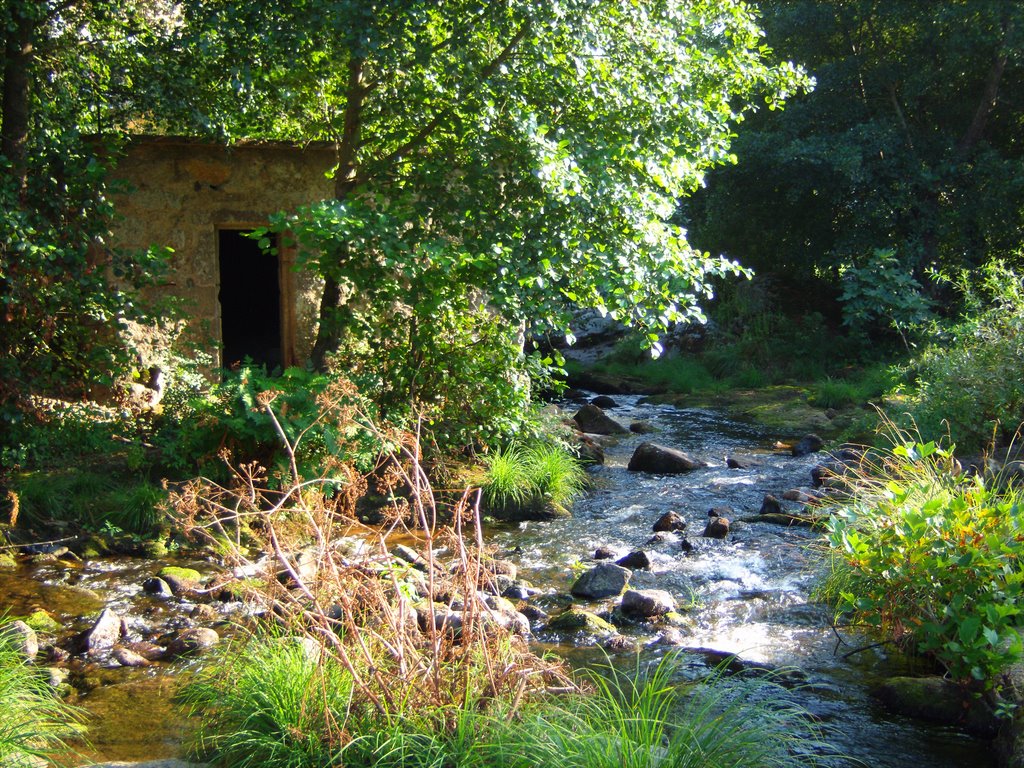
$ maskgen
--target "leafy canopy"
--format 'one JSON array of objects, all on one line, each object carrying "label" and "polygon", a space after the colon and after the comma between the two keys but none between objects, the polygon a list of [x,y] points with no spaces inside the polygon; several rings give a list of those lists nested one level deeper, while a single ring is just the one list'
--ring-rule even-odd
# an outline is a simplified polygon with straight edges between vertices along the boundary
[{"label": "leafy canopy", "polygon": [[709,275],[737,270],[734,264],[693,251],[682,230],[668,222],[678,197],[698,187],[707,168],[728,160],[732,126],[760,100],[774,106],[807,81],[791,64],[769,67],[752,8],[732,0],[693,2],[468,2],[286,0],[275,4],[188,3],[176,48],[182,69],[192,68],[185,108],[166,117],[166,129],[214,131],[226,137],[334,140],[338,147],[337,196],[281,220],[308,250],[307,263],[340,287],[341,305],[400,300],[424,317],[469,285],[485,292],[487,304],[508,319],[530,318],[550,327],[564,327],[566,301],[592,307],[656,333],[670,322],[694,315]]}]

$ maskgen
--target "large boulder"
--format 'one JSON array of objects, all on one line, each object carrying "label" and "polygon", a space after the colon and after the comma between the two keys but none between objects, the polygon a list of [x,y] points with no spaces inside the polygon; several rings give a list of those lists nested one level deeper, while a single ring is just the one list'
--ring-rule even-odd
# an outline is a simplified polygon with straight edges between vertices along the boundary
[{"label": "large boulder", "polygon": [[601,599],[620,595],[627,585],[632,572],[627,569],[611,563],[602,562],[582,574],[571,589],[572,595],[585,599]]},{"label": "large boulder", "polygon": [[585,433],[604,435],[611,435],[628,433],[628,429],[610,417],[598,406],[589,404],[582,407],[573,417],[580,430]]},{"label": "large boulder", "polygon": [[664,590],[654,589],[646,590],[627,590],[623,595],[621,605],[622,612],[627,615],[642,618],[651,618],[663,615],[675,610],[676,606],[671,594]]},{"label": "large boulder", "polygon": [[680,474],[706,467],[706,463],[691,457],[682,451],[650,442],[645,442],[636,447],[627,467],[628,471],[658,474]]}]

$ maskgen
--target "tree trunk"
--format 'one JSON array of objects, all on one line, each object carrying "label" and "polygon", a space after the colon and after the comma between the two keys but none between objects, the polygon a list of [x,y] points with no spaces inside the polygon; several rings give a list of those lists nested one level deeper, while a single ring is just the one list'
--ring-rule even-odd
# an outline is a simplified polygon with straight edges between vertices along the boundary
[{"label": "tree trunk", "polygon": [[27,184],[27,153],[29,122],[30,71],[34,55],[34,41],[35,24],[28,12],[21,4],[15,4],[12,14],[12,26],[8,29],[4,54],[5,59],[2,100],[0,104],[0,129],[2,136],[0,151],[11,164],[10,172],[18,182],[19,189],[23,191]]},{"label": "tree trunk", "polygon": [[[358,152],[361,134],[362,107],[368,91],[363,81],[363,59],[354,58],[349,61],[346,101],[341,137],[337,145],[338,164],[335,173],[335,200],[345,201],[359,185]],[[335,316],[341,296],[338,281],[326,275],[319,311],[317,336],[311,355],[311,362],[317,370],[325,370],[327,356],[339,349],[341,329]],[[348,259],[347,244],[342,244],[338,251],[337,258]]]}]

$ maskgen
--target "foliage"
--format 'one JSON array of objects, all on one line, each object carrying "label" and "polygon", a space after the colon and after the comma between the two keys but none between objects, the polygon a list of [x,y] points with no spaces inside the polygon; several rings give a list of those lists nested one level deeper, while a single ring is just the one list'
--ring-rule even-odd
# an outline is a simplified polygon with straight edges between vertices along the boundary
[{"label": "foliage", "polygon": [[892,249],[876,249],[863,266],[852,265],[842,270],[843,291],[838,300],[843,304],[843,323],[859,333],[865,333],[883,321],[898,333],[908,347],[907,332],[924,324],[931,316],[932,302],[926,297],[922,286],[909,270],[902,264]]},{"label": "foliage", "polygon": [[24,658],[2,633],[3,626],[0,622],[0,762],[5,766],[27,767],[36,764],[37,759],[51,759],[63,750],[63,739],[71,734],[81,719],[80,713],[57,696],[39,669],[25,663]]},{"label": "foliage", "polygon": [[520,713],[503,711],[509,701],[493,702],[485,713],[461,704],[447,717],[453,721],[448,732],[429,729],[430,713],[393,715],[383,718],[363,718],[353,699],[351,677],[336,661],[319,659],[288,638],[275,638],[228,654],[229,675],[204,671],[186,692],[186,700],[206,715],[204,746],[228,766],[266,765],[275,768],[301,768],[343,761],[346,766],[390,767],[495,766],[501,768],[543,768],[558,764],[573,768],[650,768],[665,764],[686,768],[814,765],[815,758],[798,757],[794,746],[802,744],[805,756],[821,744],[802,711],[787,702],[785,692],[770,682],[713,680],[684,686],[671,682],[676,662],[669,656],[649,670],[640,666],[624,671],[609,667],[587,673],[589,693],[542,698],[526,704]]},{"label": "foliage", "polygon": [[92,530],[117,529],[131,534],[144,535],[153,534],[165,520],[161,510],[167,500],[167,493],[161,488],[131,475],[99,469],[66,468],[62,470],[50,468],[15,474],[11,478],[9,486],[18,497],[22,521],[30,525],[55,521],[72,522]]},{"label": "foliage", "polygon": [[197,739],[199,751],[216,756],[225,764],[238,767],[296,768],[334,764],[339,746],[331,734],[345,728],[345,713],[351,703],[352,681],[338,662],[331,658],[321,660],[297,639],[284,636],[237,645],[221,655],[216,667],[207,666],[184,690],[181,700],[193,710],[203,712],[202,727]]},{"label": "foliage", "polygon": [[16,427],[30,407],[25,398],[28,392],[80,396],[93,385],[108,385],[129,367],[130,354],[117,335],[120,321],[147,319],[133,289],[158,277],[164,260],[163,252],[129,253],[114,251],[105,240],[113,212],[107,197],[106,173],[117,141],[86,137],[87,133],[105,133],[114,112],[128,102],[123,97],[138,59],[134,42],[146,38],[149,25],[133,4],[99,1],[72,3],[14,1],[4,4],[0,17],[0,69],[3,73],[3,141],[0,156],[0,280],[0,314],[5,322],[0,344],[0,428]]},{"label": "foliage", "polygon": [[892,417],[905,425],[912,421],[923,432],[930,434],[948,433],[952,441],[965,450],[979,450],[994,440],[1006,447],[1024,418],[1024,377],[1021,365],[1024,354],[1024,286],[1021,277],[1004,263],[996,261],[985,266],[978,276],[962,274],[955,284],[962,296],[966,308],[960,320],[951,326],[934,324],[926,337],[933,339],[912,360],[904,373],[905,380],[900,390],[904,398],[893,411]]},{"label": "foliage", "polygon": [[[844,275],[852,267],[871,279],[875,252],[892,253],[885,274],[867,284],[886,289],[883,298],[905,302],[913,315],[922,300],[938,298],[940,311],[950,305],[940,286],[926,284],[928,269],[954,270],[975,268],[992,257],[1013,258],[1018,249],[1024,212],[1024,181],[1020,176],[1019,107],[1024,81],[1022,50],[1024,9],[996,0],[936,3],[890,3],[877,0],[768,0],[759,3],[767,37],[779,55],[802,63],[817,82],[813,93],[794,99],[784,111],[754,114],[733,145],[739,164],[710,172],[706,186],[683,213],[698,247],[726,254],[790,287],[789,303],[818,310],[844,290]],[[896,293],[891,277],[919,295]]]},{"label": "foliage", "polygon": [[[227,463],[244,464],[255,463],[268,470],[273,488],[290,481],[289,463],[293,458],[301,475],[306,478],[327,476],[339,461],[355,461],[366,472],[376,463],[381,446],[351,418],[353,408],[372,414],[372,408],[347,380],[294,367],[272,377],[262,369],[248,364],[236,372],[227,372],[223,381],[190,398],[174,409],[165,409],[154,425],[154,442],[161,450],[161,461],[167,469],[184,476],[197,473],[224,479]],[[294,450],[294,456],[288,458],[282,439]]]},{"label": "foliage", "polygon": [[333,198],[276,217],[261,234],[269,249],[272,231],[286,233],[298,246],[300,266],[324,277],[323,302],[312,362],[320,369],[333,357],[336,370],[366,374],[360,385],[390,419],[424,416],[424,437],[455,448],[470,444],[470,425],[483,426],[485,442],[516,435],[534,374],[546,363],[521,354],[522,333],[567,328],[569,304],[593,307],[641,329],[649,346],[672,321],[700,315],[695,302],[707,293],[710,276],[735,273],[736,265],[689,248],[683,230],[668,221],[677,197],[697,187],[706,169],[727,160],[732,126],[761,102],[773,109],[807,81],[793,65],[764,66],[765,48],[751,7],[733,0],[644,3],[571,0],[554,4],[454,2],[439,3],[316,0],[230,6],[213,1],[182,4],[180,24],[160,56],[173,76],[160,79],[165,104],[154,129],[234,137],[332,141],[339,151]]},{"label": "foliage", "polygon": [[808,400],[810,404],[824,408],[840,408],[851,405],[861,406],[877,401],[884,395],[888,394],[897,385],[898,371],[889,363],[873,363],[852,371],[847,371],[846,375],[834,377],[830,376],[811,385]]},{"label": "foliage", "polygon": [[857,480],[852,503],[832,516],[828,524],[830,546],[838,555],[839,575],[834,578],[839,610],[910,648],[936,658],[955,679],[993,682],[998,672],[1021,655],[1021,643],[1015,629],[1024,608],[1024,575],[1019,562],[1023,541],[1020,488],[997,490],[980,477],[959,473],[950,451],[929,443],[911,442],[901,433],[903,440]]},{"label": "foliage", "polygon": [[[405,498],[392,500],[395,525],[408,518],[415,522],[415,550],[425,569],[422,573],[387,551],[385,532],[371,533],[352,520],[355,503],[367,486],[350,467],[342,501],[332,500],[317,491],[335,478],[303,479],[297,472],[293,446],[286,446],[293,482],[279,493],[265,491],[254,475],[239,467],[232,489],[197,480],[176,497],[178,511],[192,536],[221,542],[229,561],[254,567],[239,539],[227,535],[245,525],[256,542],[256,551],[273,553],[255,598],[275,604],[277,616],[291,632],[303,636],[297,645],[262,639],[229,653],[230,661],[207,666],[184,695],[204,717],[200,740],[213,758],[234,763],[251,760],[263,765],[322,765],[324,760],[352,765],[430,765],[439,750],[458,741],[466,716],[489,714],[496,706],[508,713],[549,685],[569,685],[560,665],[540,659],[480,596],[493,577],[486,569],[479,526],[466,497],[456,507],[453,527],[439,527],[437,504],[418,459],[420,452],[409,436],[381,435],[382,442],[397,446],[386,465],[408,489]],[[310,554],[300,568],[289,552],[301,542]],[[443,568],[436,556],[443,546],[455,555]]]},{"label": "foliage", "polygon": [[524,511],[538,512],[549,506],[564,512],[582,492],[586,482],[586,474],[578,460],[559,444],[547,442],[532,442],[525,444],[513,443],[484,457],[483,476],[480,481],[484,504],[488,512],[501,516],[518,514]]}]

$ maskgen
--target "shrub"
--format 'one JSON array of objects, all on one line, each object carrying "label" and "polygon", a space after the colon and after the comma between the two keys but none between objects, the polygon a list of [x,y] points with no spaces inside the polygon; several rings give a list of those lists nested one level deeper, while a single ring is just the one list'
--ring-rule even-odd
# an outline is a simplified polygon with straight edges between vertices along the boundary
[{"label": "shrub", "polygon": [[933,339],[916,357],[904,372],[906,381],[901,390],[906,400],[899,405],[904,414],[890,414],[905,427],[913,423],[925,434],[949,434],[951,441],[966,450],[976,450],[987,445],[994,438],[1006,445],[1024,418],[1024,376],[1021,361],[1024,357],[1024,285],[1021,278],[999,261],[985,266],[979,285],[973,285],[965,275],[956,286],[965,294],[966,309],[962,319],[951,327],[934,326],[928,336]]},{"label": "shrub", "polygon": [[59,699],[38,668],[25,664],[23,657],[0,631],[0,765],[24,768],[35,764],[38,758],[52,759],[64,749],[63,738],[69,736],[81,720],[79,711]]},{"label": "shrub", "polygon": [[[354,460],[365,470],[375,465],[380,449],[370,431],[362,428],[352,415],[357,412],[372,414],[372,406],[344,377],[321,374],[299,368],[289,368],[278,376],[271,376],[259,368],[248,366],[227,375],[222,383],[186,403],[182,408],[163,415],[157,425],[156,440],[168,469],[185,475],[201,473],[223,480],[228,477],[226,465],[256,462],[268,470],[271,487],[279,488],[291,481],[289,463],[294,460],[302,476],[310,478],[326,476],[338,461]],[[283,440],[293,448],[293,455],[288,457]],[[272,417],[266,406],[273,401],[275,411]]]},{"label": "shrub", "polygon": [[981,478],[959,474],[951,453],[931,443],[904,440],[857,480],[852,503],[832,516],[828,524],[829,543],[837,555],[831,590],[841,612],[893,639],[902,646],[932,656],[957,680],[991,681],[1000,670],[1019,656],[1022,646],[1014,628],[1024,610],[1024,576],[1020,564],[1024,531],[1020,489],[994,490]]}]

